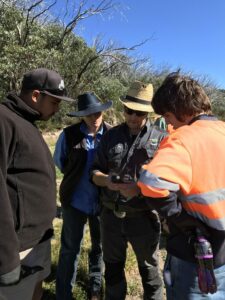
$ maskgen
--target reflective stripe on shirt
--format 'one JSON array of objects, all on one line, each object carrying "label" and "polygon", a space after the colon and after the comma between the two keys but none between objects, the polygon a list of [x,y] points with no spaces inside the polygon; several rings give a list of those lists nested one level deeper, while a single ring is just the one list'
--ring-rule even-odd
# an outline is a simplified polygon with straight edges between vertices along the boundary
[{"label": "reflective stripe on shirt", "polygon": [[141,182],[146,185],[147,185],[151,186],[155,188],[168,190],[170,191],[177,192],[179,189],[179,185],[162,179],[154,174],[151,173],[146,170],[142,170],[141,173],[139,180]]},{"label": "reflective stripe on shirt", "polygon": [[182,195],[178,198],[182,201],[182,205],[189,214],[200,219],[204,222],[209,226],[214,228],[218,230],[225,230],[225,189],[219,189],[217,190],[199,194],[194,194],[187,196]]}]

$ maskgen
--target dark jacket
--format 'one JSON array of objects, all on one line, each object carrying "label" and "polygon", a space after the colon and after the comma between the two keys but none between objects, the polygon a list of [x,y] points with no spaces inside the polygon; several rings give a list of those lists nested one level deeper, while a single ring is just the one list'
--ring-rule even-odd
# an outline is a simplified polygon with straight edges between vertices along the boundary
[{"label": "dark jacket", "polygon": [[0,106],[0,197],[1,201],[0,212],[0,275],[10,272],[20,264],[19,256],[19,252],[32,247],[39,243],[43,238],[51,229],[56,207],[55,170],[51,154],[41,134],[34,124],[35,120],[39,119],[39,113],[28,106],[17,96],[13,94],[9,94],[5,101]]},{"label": "dark jacket", "polygon": [[[148,120],[138,137],[137,135],[136,139],[130,135],[128,126],[124,123],[111,129],[102,137],[92,168],[92,175],[95,170],[99,170],[106,174],[120,174],[121,177],[129,177],[134,180],[139,178],[139,173],[141,166],[149,161],[153,158],[155,152],[158,148],[161,141],[167,133],[158,127],[153,125]],[[110,209],[115,209],[118,211],[132,212],[150,210],[145,199],[140,200],[138,196],[129,201],[125,202],[123,198],[120,194],[105,187],[101,188],[101,193],[100,197],[103,205]],[[133,148],[133,150],[129,149]]]},{"label": "dark jacket", "polygon": [[[68,206],[71,202],[74,190],[76,186],[82,175],[83,169],[87,159],[87,151],[84,146],[83,140],[85,137],[84,133],[80,129],[81,123],[77,123],[70,126],[64,129],[64,130],[68,152],[68,155],[65,161],[64,166],[62,172],[64,175],[63,179],[61,183],[59,192],[60,196],[60,201],[64,207]],[[103,122],[103,134],[111,127],[108,123]]]}]

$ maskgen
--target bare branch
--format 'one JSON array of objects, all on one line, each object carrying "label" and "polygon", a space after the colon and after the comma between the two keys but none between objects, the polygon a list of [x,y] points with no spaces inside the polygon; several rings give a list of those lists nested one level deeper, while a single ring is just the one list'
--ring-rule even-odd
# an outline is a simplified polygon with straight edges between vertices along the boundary
[{"label": "bare branch", "polygon": [[42,14],[43,15],[53,7],[57,2],[57,0],[54,1],[54,2],[44,9],[39,13],[35,15],[32,19],[31,23],[33,23],[35,19],[39,18]]},{"label": "bare branch", "polygon": [[[35,14],[34,13],[37,7],[39,7],[43,2],[44,4],[44,0],[39,0],[34,3],[28,8],[25,10],[27,11],[25,24],[24,29],[23,42],[21,38],[22,44],[22,46],[25,46],[28,37],[30,32],[31,27],[36,19],[37,19],[42,15],[43,15],[48,11],[56,4],[57,0],[54,0],[54,2],[50,4]],[[32,17],[30,16],[33,15]]]},{"label": "bare branch", "polygon": [[78,83],[79,84],[80,81],[82,76],[87,70],[89,66],[90,65],[97,59],[100,57],[97,55],[95,56],[94,56],[88,60],[88,61],[79,72],[77,75],[77,79],[74,84],[75,87]]},{"label": "bare branch", "polygon": [[146,62],[147,58],[132,59],[123,53],[127,52],[137,50],[137,48],[141,46],[147,42],[147,40],[144,41],[138,44],[134,45],[130,47],[118,47],[114,46],[114,43],[110,43],[107,45],[102,45],[99,40],[98,40],[96,44],[94,45],[97,45],[98,49],[94,48],[96,49],[96,55],[92,56],[85,64],[79,72],[77,76],[77,80],[74,82],[74,86],[78,85],[81,80],[82,77],[89,68],[94,61],[98,59],[102,59],[103,64],[103,68],[100,72],[101,74],[113,70],[113,68],[120,64],[121,65],[131,66],[137,64],[135,65],[140,65]]},{"label": "bare branch", "polygon": [[61,37],[58,42],[57,47],[61,45],[66,36],[67,36],[74,30],[78,23],[78,22],[83,20],[89,17],[100,14],[100,15],[105,13],[117,5],[111,0],[102,0],[96,6],[94,5],[89,6],[91,7],[86,8],[87,1],[81,1],[74,16],[72,18],[66,25],[63,32]]}]

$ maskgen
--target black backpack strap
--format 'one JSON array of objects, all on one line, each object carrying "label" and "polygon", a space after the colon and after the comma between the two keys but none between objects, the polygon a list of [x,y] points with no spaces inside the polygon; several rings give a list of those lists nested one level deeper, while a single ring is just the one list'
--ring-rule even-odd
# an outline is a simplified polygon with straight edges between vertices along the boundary
[{"label": "black backpack strap", "polygon": [[148,152],[152,152],[152,157],[157,149],[159,148],[160,143],[162,140],[167,134],[167,132],[163,130],[162,130],[157,126],[151,125],[149,132],[149,134],[145,134],[144,137],[141,137],[142,132],[140,132],[131,146],[126,155],[123,159],[121,163],[122,167],[121,170],[125,169],[125,168],[132,156],[134,151],[141,141],[141,144],[144,145],[148,145]]}]

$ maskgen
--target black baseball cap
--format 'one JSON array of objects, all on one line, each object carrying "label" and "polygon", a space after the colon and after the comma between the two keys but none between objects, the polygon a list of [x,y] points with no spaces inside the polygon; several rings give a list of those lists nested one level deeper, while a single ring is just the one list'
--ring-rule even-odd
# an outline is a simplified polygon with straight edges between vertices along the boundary
[{"label": "black baseball cap", "polygon": [[68,101],[76,101],[66,96],[67,94],[62,77],[56,72],[55,71],[44,68],[38,68],[25,73],[22,82],[22,90],[34,90],[36,89],[40,91],[44,94],[46,94],[58,99]]}]

